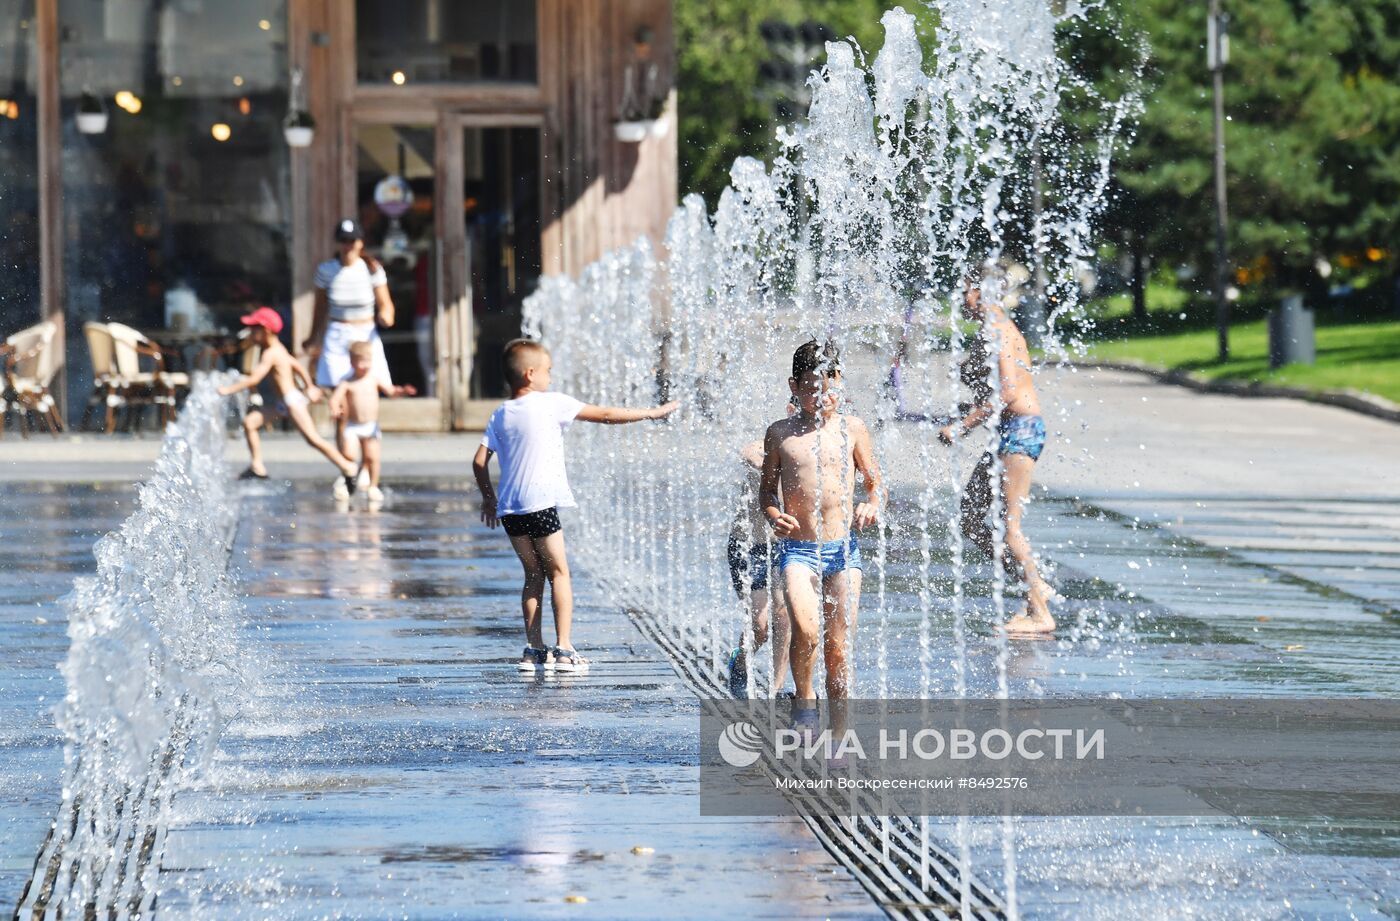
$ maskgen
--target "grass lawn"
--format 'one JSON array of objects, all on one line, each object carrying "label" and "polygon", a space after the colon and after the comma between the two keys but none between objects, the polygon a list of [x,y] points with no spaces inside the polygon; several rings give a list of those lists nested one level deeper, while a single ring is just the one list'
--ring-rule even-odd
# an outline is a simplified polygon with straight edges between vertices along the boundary
[{"label": "grass lawn", "polygon": [[1208,377],[1267,382],[1316,390],[1359,389],[1400,403],[1400,320],[1349,321],[1329,318],[1321,311],[1317,316],[1317,358],[1315,366],[1291,365],[1275,370],[1269,369],[1267,321],[1258,318],[1230,326],[1231,360],[1221,363],[1216,360],[1216,334],[1213,328],[1184,329],[1180,332],[1163,330],[1100,342],[1091,349],[1089,357],[1100,360],[1133,360],[1175,370],[1195,371]]}]

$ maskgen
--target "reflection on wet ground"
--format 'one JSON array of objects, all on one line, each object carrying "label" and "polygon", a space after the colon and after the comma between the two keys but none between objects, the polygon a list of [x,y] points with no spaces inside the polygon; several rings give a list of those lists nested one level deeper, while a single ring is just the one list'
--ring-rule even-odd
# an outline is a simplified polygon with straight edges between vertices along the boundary
[{"label": "reflection on wet ground", "polygon": [[[1017,640],[1008,644],[1011,696],[1239,697],[1393,697],[1400,693],[1400,637],[1394,613],[1364,594],[1274,568],[1253,554],[1199,542],[1079,503],[1047,497],[1031,506],[1026,529],[1054,563],[1054,582],[1068,600],[1056,614],[1063,626],[1057,641]],[[1400,816],[1378,816],[1371,822],[1286,821],[1243,819],[1019,819],[1015,824],[1017,888],[1026,916],[1044,918],[1194,917],[1259,918],[1393,918],[1400,910]],[[989,568],[975,566],[969,587],[975,638],[969,644],[968,683],[974,696],[991,696],[997,687]],[[910,585],[918,562],[896,549],[888,573],[891,616],[891,642],[907,649],[917,628]],[[1003,837],[999,822],[970,822],[975,866],[1001,867]],[[951,687],[952,654],[944,654],[932,668],[942,693]],[[1332,544],[1326,553],[1365,559],[1369,548]],[[914,687],[917,676],[908,670],[891,675],[891,687]],[[943,604],[934,634],[946,637],[953,619]],[[951,819],[937,824],[938,837],[953,841],[957,824]],[[951,558],[935,558],[935,571],[951,579]],[[868,679],[876,657],[868,654],[863,670]],[[938,534],[933,546],[946,546],[946,535]],[[891,663],[912,660],[890,653]]]},{"label": "reflection on wet ground", "polygon": [[[703,819],[696,814],[695,702],[664,659],[581,572],[579,638],[597,663],[588,678],[520,679],[512,664],[519,647],[516,564],[503,537],[480,526],[465,481],[400,485],[382,512],[336,512],[318,488],[271,489],[246,497],[233,566],[249,599],[248,643],[259,651],[270,679],[228,732],[207,786],[178,800],[163,873],[162,907],[172,917],[648,917],[675,916],[866,917],[879,911],[799,823]],[[1341,520],[1294,523],[1288,548],[1267,547],[1272,511],[1251,499],[1258,530],[1202,541],[1064,500],[1034,504],[1027,527],[1057,566],[1053,580],[1067,597],[1059,640],[1010,643],[1010,691],[1016,696],[1395,696],[1400,689],[1400,643],[1386,580],[1353,579],[1357,567],[1394,565],[1389,532]],[[1400,913],[1400,817],[1365,823],[1210,820],[1035,819],[1015,822],[1019,899],[1026,917],[1393,917]],[[91,544],[131,510],[132,489],[9,487],[0,490],[8,514],[0,527],[0,804],[0,890],[16,898],[55,805],[62,755],[48,710],[63,690],[55,667],[67,645],[56,600],[91,563]],[[882,645],[891,695],[909,695],[919,688],[917,550],[898,531],[892,538],[883,632],[870,579],[862,616],[859,679],[867,696],[878,686]],[[967,678],[971,694],[990,695],[996,680],[989,570],[974,568],[967,590],[972,621]],[[951,608],[937,592],[931,608],[933,694],[952,694]],[[980,876],[999,882],[1000,823],[969,822],[967,832]],[[929,565],[936,578],[952,579],[951,558],[936,549]],[[933,823],[944,842],[959,833],[950,819]]]},{"label": "reflection on wet ground", "polygon": [[32,868],[34,857],[56,811],[62,767],[61,737],[55,728],[51,709],[62,699],[66,689],[56,666],[67,653],[66,615],[56,601],[70,590],[75,576],[93,570],[92,544],[102,535],[118,526],[134,506],[135,490],[130,487],[53,486],[34,484],[24,486],[0,485],[0,588],[0,666],[0,906],[16,902]]},{"label": "reflection on wet ground", "polygon": [[702,819],[696,804],[697,706],[662,656],[582,578],[576,634],[595,662],[589,677],[520,677],[514,666],[520,647],[517,564],[504,537],[482,527],[464,482],[400,487],[382,512],[336,512],[318,491],[247,498],[234,559],[260,646],[280,666],[253,714],[230,728],[209,788],[184,797],[167,848],[165,910],[231,917],[575,917],[638,918],[709,916],[715,904],[751,917],[874,917],[880,912],[797,822]]},{"label": "reflection on wet ground", "polygon": [[[1125,696],[1400,696],[1400,639],[1394,610],[1327,583],[1300,578],[1256,560],[1070,501],[1052,499],[1039,501],[1028,514],[1028,529],[1053,563],[1053,581],[1069,601],[1056,613],[1062,626],[1058,642],[1016,641],[1009,646],[1013,659],[1012,696],[1117,694]],[[913,549],[893,540],[888,575],[892,644],[908,644],[915,633],[917,563]],[[985,640],[972,649],[973,658],[991,653],[991,567],[974,566],[967,586],[973,629]],[[934,549],[933,576],[951,589],[953,571],[949,553]],[[935,636],[947,636],[953,627],[950,605],[935,599]],[[994,676],[972,665],[969,682],[977,694],[992,693]],[[951,688],[951,658],[934,667],[935,687]],[[892,675],[893,687],[911,690],[916,678],[906,670]],[[946,532],[936,531],[934,548],[948,545]],[[891,655],[891,663],[910,661]]]}]

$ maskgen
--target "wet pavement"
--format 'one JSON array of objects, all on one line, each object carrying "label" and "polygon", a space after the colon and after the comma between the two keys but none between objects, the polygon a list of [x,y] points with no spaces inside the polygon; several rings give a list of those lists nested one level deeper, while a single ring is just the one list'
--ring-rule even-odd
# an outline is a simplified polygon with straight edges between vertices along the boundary
[{"label": "wet pavement", "polygon": [[[520,679],[510,663],[518,645],[514,562],[503,539],[479,526],[463,482],[400,484],[381,513],[335,511],[315,483],[246,497],[233,565],[247,598],[249,656],[263,679],[227,732],[206,786],[179,797],[167,845],[159,904],[166,917],[699,917],[717,907],[759,917],[869,917],[879,909],[798,822],[706,819],[697,816],[693,697],[664,656],[580,573],[580,638],[596,662],[587,678]],[[1394,627],[1359,603],[1303,583],[1280,582],[1217,552],[1064,500],[1037,504],[1030,526],[1058,563],[1057,582],[1071,598],[1063,640],[1012,643],[1009,672],[1013,695],[1395,694],[1397,643]],[[1026,917],[1336,917],[1392,917],[1400,900],[1395,817],[1369,823],[1275,823],[1228,820],[1036,819],[1015,822],[1018,897]],[[47,709],[61,685],[52,667],[66,646],[54,600],[90,562],[90,542],[119,522],[133,499],[128,489],[9,489],[4,498],[34,526],[28,547],[7,540],[5,641],[22,653],[5,664],[1,882],[17,894],[51,814],[61,757]],[[892,694],[916,686],[917,558],[896,538],[887,570],[886,631],[868,606],[863,635],[861,682],[874,682],[883,641]],[[990,693],[995,677],[986,571],[974,567],[970,692]],[[963,830],[982,878],[1003,890],[1001,825],[973,820]],[[949,614],[935,609],[935,693],[950,693]],[[955,822],[934,820],[930,830],[942,842],[959,838]],[[951,576],[949,560],[939,558],[934,573]]]},{"label": "wet pavement", "polygon": [[505,917],[638,918],[711,916],[715,904],[752,918],[871,917],[879,911],[798,822],[707,819],[698,816],[696,704],[661,653],[583,579],[575,635],[595,662],[587,677],[520,677],[514,666],[520,647],[517,564],[502,534],[484,529],[462,482],[400,485],[383,511],[336,512],[317,489],[246,498],[234,563],[268,675],[253,711],[230,726],[208,788],[181,797],[165,855],[161,909],[175,917]]},{"label": "wet pavement", "polygon": [[1400,477],[1395,476],[1400,449],[1400,425],[1337,408],[1294,400],[1200,394],[1124,371],[1046,369],[1040,382],[1048,416],[1063,420],[1036,476],[1058,496],[1073,496],[1255,565],[1259,579],[1303,582],[1366,602],[1393,623],[1400,622]]},{"label": "wet pavement", "polygon": [[135,492],[131,486],[53,486],[32,484],[21,487],[0,485],[0,607],[0,756],[0,906],[10,908],[17,902],[56,809],[63,764],[61,736],[54,726],[51,709],[64,698],[65,686],[56,666],[67,653],[66,615],[57,601],[70,590],[75,577],[93,570],[92,544],[103,534],[117,527],[134,506]]},{"label": "wet pavement", "polygon": [[[241,702],[204,786],[177,799],[162,872],[162,917],[275,918],[354,917],[870,917],[880,910],[800,822],[706,819],[698,817],[694,694],[584,571],[579,573],[579,638],[596,662],[589,677],[521,680],[511,664],[519,646],[516,564],[503,538],[480,527],[468,483],[441,475],[467,458],[462,438],[404,439],[400,476],[385,510],[336,512],[318,479],[271,486],[245,499],[233,566],[247,599],[249,668],[259,675],[256,699]],[[1166,406],[1176,395],[1113,381],[1095,394],[1119,402],[1096,416],[1095,468],[1064,447],[1048,463],[1026,527],[1054,565],[1054,581],[1068,598],[1058,640],[1012,642],[1006,672],[1013,696],[1395,696],[1400,690],[1395,483],[1301,479],[1334,450],[1320,439],[1254,467],[1247,439],[1225,440],[1212,467],[1203,445],[1221,434],[1191,426],[1186,405],[1162,409],[1147,427],[1121,411],[1147,395]],[[967,840],[980,876],[1004,894],[1013,885],[1024,917],[1400,918],[1400,816],[1361,823],[1207,820],[1041,819],[1012,822],[1016,871],[1006,874],[1001,823],[933,821],[938,841]],[[55,808],[63,757],[49,710],[63,689],[54,666],[68,646],[57,600],[92,563],[91,544],[132,509],[130,485],[57,487],[15,482],[0,486],[0,641],[11,653],[0,666],[0,890],[16,900]],[[868,580],[858,656],[862,691],[870,696],[882,675],[893,696],[919,689],[920,560],[910,527],[912,483],[896,484],[884,627]],[[997,682],[990,569],[970,569],[969,693],[991,695]],[[951,610],[937,591],[931,609],[931,693],[952,694]],[[1365,421],[1341,441],[1363,475],[1390,444]],[[930,572],[945,591],[954,576],[947,535],[935,526]],[[1291,407],[1256,407],[1266,434],[1295,417]],[[1229,425],[1254,402],[1222,398],[1214,426]],[[1055,392],[1073,400],[1079,380]],[[1060,430],[1061,444],[1089,436]],[[1176,450],[1147,451],[1154,437]]]},{"label": "wet pavement", "polygon": [[[1062,625],[1058,640],[1013,640],[1007,645],[1010,696],[1267,697],[1395,697],[1400,691],[1400,633],[1394,620],[1372,605],[1319,584],[1287,579],[1240,558],[1069,500],[1044,500],[1035,506],[1026,527],[1055,563],[1054,582],[1070,600],[1055,612]],[[1026,918],[1164,918],[1396,918],[1400,906],[1400,816],[1378,815],[1371,821],[1283,821],[1245,818],[1212,819],[1032,818],[1013,822],[1017,896]],[[996,692],[996,642],[988,633],[995,616],[986,597],[973,602],[974,637],[969,646],[969,687],[975,697]],[[1006,832],[997,821],[972,821],[964,831],[983,877],[998,883]],[[891,609],[909,611],[914,600],[899,589],[919,564],[896,554],[888,572]],[[944,842],[959,839],[953,819],[934,822],[934,835]],[[893,616],[891,634],[914,635],[914,618]],[[951,675],[952,658],[945,651],[935,660],[935,674]],[[938,637],[952,630],[947,611],[935,621]],[[912,687],[916,676],[910,668],[891,682]],[[975,566],[972,574],[990,580],[990,569]]]}]

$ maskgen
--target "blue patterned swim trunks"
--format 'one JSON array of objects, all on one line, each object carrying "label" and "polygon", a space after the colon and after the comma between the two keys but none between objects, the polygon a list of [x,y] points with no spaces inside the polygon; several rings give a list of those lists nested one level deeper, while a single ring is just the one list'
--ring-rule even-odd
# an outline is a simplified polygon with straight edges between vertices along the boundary
[{"label": "blue patterned swim trunks", "polygon": [[1046,431],[1043,418],[1038,416],[1010,416],[1003,419],[998,428],[1000,439],[997,452],[1002,455],[1019,453],[1030,457],[1033,461],[1038,459],[1042,452],[1046,441]]},{"label": "blue patterned swim trunks", "polygon": [[824,542],[781,539],[776,543],[777,553],[777,569],[784,570],[791,565],[804,566],[823,578],[834,576],[848,569],[863,570],[863,566],[858,541],[855,534],[851,533],[848,537]]}]

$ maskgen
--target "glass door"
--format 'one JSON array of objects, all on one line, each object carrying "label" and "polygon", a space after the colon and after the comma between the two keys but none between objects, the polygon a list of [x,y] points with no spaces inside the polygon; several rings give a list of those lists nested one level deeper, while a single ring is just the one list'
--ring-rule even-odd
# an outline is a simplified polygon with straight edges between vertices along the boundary
[{"label": "glass door", "polygon": [[367,252],[384,265],[395,310],[395,324],[380,331],[394,383],[414,385],[421,397],[436,396],[437,390],[434,328],[438,304],[439,243],[435,219],[438,188],[436,172],[436,127],[432,125],[362,124],[357,127],[357,216],[365,231]]},{"label": "glass door", "polygon": [[462,194],[460,199],[465,232],[466,258],[475,341],[475,360],[472,365],[471,394],[480,399],[505,395],[500,354],[506,342],[520,335],[521,307],[525,298],[535,290],[541,273],[541,218],[540,129],[536,125],[464,125],[462,129]]}]

